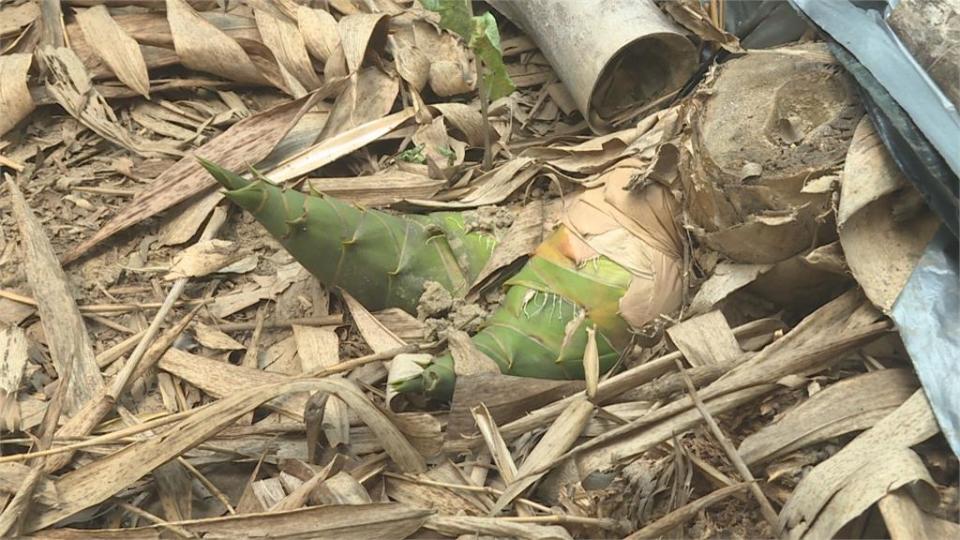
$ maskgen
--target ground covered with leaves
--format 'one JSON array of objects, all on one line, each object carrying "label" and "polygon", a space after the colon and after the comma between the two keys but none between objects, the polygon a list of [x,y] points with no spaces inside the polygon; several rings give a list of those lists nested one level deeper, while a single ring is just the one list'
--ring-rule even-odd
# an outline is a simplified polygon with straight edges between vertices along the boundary
[{"label": "ground covered with leaves", "polygon": [[[523,32],[500,16],[482,15],[476,40],[444,29],[439,15],[405,0],[235,2],[159,1],[7,1],[0,11],[0,419],[0,536],[83,537],[518,538],[881,536],[920,530],[932,538],[957,533],[958,465],[940,432],[895,329],[884,314],[936,224],[885,155],[848,79],[823,46],[813,42],[746,54],[694,1],[665,9],[706,48],[726,47],[743,55],[707,72],[695,91],[618,111],[606,134],[594,134],[546,58]],[[621,219],[620,194],[654,185],[676,200],[677,248],[679,308],[636,327],[615,371],[584,382],[507,377],[477,358],[468,338],[503,301],[503,283],[556,228],[575,193],[634,233],[654,211]],[[371,311],[348,293],[321,284],[248,214],[227,201],[196,155],[243,173],[253,165],[272,182],[391,212],[468,211],[465,222],[498,238],[491,258],[460,297],[429,284],[415,314],[395,308]],[[394,359],[449,350],[457,357],[456,393],[449,404],[397,392],[391,383],[416,368]],[[867,170],[889,181],[846,195],[851,175]],[[504,64],[488,59],[489,46],[499,46]],[[750,112],[774,110],[778,121]]]}]

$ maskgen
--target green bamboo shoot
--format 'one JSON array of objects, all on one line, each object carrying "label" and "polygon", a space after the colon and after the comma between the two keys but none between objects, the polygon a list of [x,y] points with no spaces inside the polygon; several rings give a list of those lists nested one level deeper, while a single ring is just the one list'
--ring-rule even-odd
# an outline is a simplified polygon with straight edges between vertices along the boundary
[{"label": "green bamboo shoot", "polygon": [[[673,246],[672,236],[659,230],[673,227],[672,215],[652,214],[655,232],[647,235],[642,217],[628,228],[606,214],[619,212],[605,207],[605,201],[582,197],[568,212],[569,219],[539,247],[524,267],[506,282],[505,300],[473,338],[476,348],[497,362],[503,374],[552,379],[583,379],[582,360],[589,328],[596,328],[601,373],[608,371],[631,342],[631,326],[637,326],[675,307],[679,298],[678,250],[655,247],[662,244]],[[285,190],[262,179],[250,181],[201,159],[201,163],[228,190],[225,196],[253,214],[309,272],[326,284],[343,288],[372,310],[397,307],[414,315],[426,281],[436,281],[455,296],[463,296],[491,255],[497,241],[493,234],[467,230],[462,213],[438,212],[426,215],[397,215],[347,204],[328,196]],[[455,382],[454,359],[447,353],[434,359],[419,377],[397,383],[398,392],[422,392],[441,401],[451,398]],[[655,190],[659,204],[668,200]],[[642,200],[641,208],[653,207],[651,202]]]},{"label": "green bamboo shoot", "polygon": [[414,315],[425,281],[436,281],[455,295],[463,295],[491,255],[496,239],[486,232],[466,230],[462,213],[440,212],[424,215],[401,216],[355,206],[321,194],[308,195],[295,190],[285,190],[261,178],[251,181],[202,159],[201,164],[227,189],[226,196],[253,215],[305,268],[325,284],[343,288],[373,311],[396,306]]}]

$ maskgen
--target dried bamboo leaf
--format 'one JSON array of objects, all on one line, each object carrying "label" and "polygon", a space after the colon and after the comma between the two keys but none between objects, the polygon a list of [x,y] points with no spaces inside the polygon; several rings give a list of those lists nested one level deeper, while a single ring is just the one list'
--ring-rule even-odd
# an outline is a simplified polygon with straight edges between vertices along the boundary
[{"label": "dried bamboo leaf", "polygon": [[181,251],[174,256],[173,264],[164,279],[170,281],[186,277],[200,277],[221,271],[243,259],[250,254],[238,248],[234,242],[223,240],[211,239],[201,241]]},{"label": "dried bamboo leaf", "polygon": [[594,411],[594,405],[585,399],[573,401],[554,422],[518,469],[517,480],[509,485],[500,497],[490,513],[495,514],[511,502],[545,473],[545,468],[558,457],[570,449],[583,432]]},{"label": "dried bamboo leaf", "polygon": [[737,451],[748,465],[761,463],[812,444],[850,432],[868,428],[902,404],[917,389],[917,379],[911,371],[898,369],[885,369],[844,379],[824,389],[785,414],[776,422],[745,438]]},{"label": "dried bamboo leaf", "polygon": [[305,89],[310,90],[318,88],[321,84],[321,80],[314,69],[307,52],[306,45],[301,34],[293,23],[281,18],[274,16],[263,10],[254,9],[256,23],[264,43],[270,50],[276,58],[279,64],[295,77]]},{"label": "dried bamboo leaf", "polygon": [[318,499],[322,505],[359,505],[370,504],[372,501],[364,486],[349,474],[345,472],[340,472],[328,479],[319,486],[318,493]]},{"label": "dried bamboo leaf", "polygon": [[193,329],[195,340],[205,347],[218,350],[244,350],[246,347],[225,333],[212,326],[201,323],[196,323]]},{"label": "dried bamboo leaf", "polygon": [[538,200],[534,200],[527,204],[516,214],[510,227],[495,247],[488,261],[478,274],[472,285],[470,298],[483,286],[485,281],[500,270],[529,255],[539,246],[554,227],[555,216],[559,215],[561,210],[560,205]]},{"label": "dried bamboo leaf", "polygon": [[157,486],[157,494],[163,513],[163,517],[168,521],[180,521],[192,518],[193,497],[192,486],[193,478],[182,463],[173,460],[157,468],[152,474]]},{"label": "dried bamboo leaf", "polygon": [[222,192],[215,191],[181,203],[179,207],[170,212],[174,216],[162,228],[160,244],[166,246],[173,246],[183,244],[196,237],[201,228],[213,210],[224,198]]},{"label": "dried bamboo leaf", "polygon": [[330,0],[329,5],[333,7],[338,13],[345,15],[351,15],[359,13],[362,13],[364,8],[358,7],[359,3],[354,0]]},{"label": "dried bamboo leaf", "polygon": [[102,95],[94,88],[87,72],[77,56],[71,49],[64,47],[56,48],[44,47],[38,50],[38,55],[48,70],[47,91],[68,113],[100,136],[141,156],[152,157],[165,154],[172,155],[182,155],[179,151],[160,143],[144,140],[130,133],[120,125],[116,116]]},{"label": "dried bamboo leaf", "polygon": [[596,326],[587,327],[587,345],[584,351],[583,359],[586,389],[585,390],[587,399],[592,402],[596,400],[597,388],[599,381],[599,356],[596,339]]},{"label": "dried bamboo leaf", "polygon": [[[503,424],[522,418],[530,411],[563,397],[576,393],[583,388],[583,381],[573,381],[542,379],[510,376],[499,373],[486,373],[471,376],[457,377],[453,400],[447,423],[447,443],[453,447],[471,439],[458,440],[456,438],[476,432],[470,409],[483,403],[489,410],[496,422]],[[545,425],[554,417],[551,417],[539,425],[534,425],[524,431]],[[568,404],[564,402],[557,414]],[[517,436],[514,432],[510,437]]]},{"label": "dried bamboo leaf", "polygon": [[[174,349],[169,349],[157,365],[160,369],[185,380],[214,397],[230,396],[239,391],[249,391],[259,386],[276,384],[293,381],[297,379],[281,374],[227,364]],[[437,453],[441,435],[439,422],[431,416],[417,413],[395,415],[385,413],[392,423],[396,425],[423,456],[430,456]],[[308,400],[307,394],[293,393],[276,398],[267,403],[268,407],[298,421],[303,421],[304,410]]]},{"label": "dried bamboo leaf", "polygon": [[69,380],[64,410],[69,414],[77,412],[103,389],[103,382],[87,330],[70,290],[69,283],[41,226],[15,182],[7,175],[7,187],[11,197],[13,211],[19,225],[26,276],[34,293],[41,321],[53,361],[60,379]]},{"label": "dried bamboo leaf", "polygon": [[386,32],[390,17],[381,13],[347,15],[339,20],[338,29],[347,67],[349,73],[356,73],[360,68],[369,48],[382,49],[386,41]]},{"label": "dried bamboo leaf", "polygon": [[391,205],[407,199],[431,197],[446,186],[446,181],[441,179],[433,179],[426,176],[394,169],[382,171],[373,176],[308,178],[307,183],[315,192],[322,193],[368,207],[375,207]]},{"label": "dried bamboo leaf", "polygon": [[46,527],[85,508],[100,503],[144,476],[164,463],[199,444],[259,406],[279,396],[291,393],[323,391],[336,395],[348,403],[367,425],[377,432],[386,449],[403,471],[418,472],[425,470],[423,458],[406,440],[393,424],[352,384],[340,379],[314,379],[261,386],[237,392],[195,412],[163,436],[135,442],[122,450],[60,477],[55,483],[61,495],[62,504],[58,507],[47,509],[30,517],[25,530],[35,531]]},{"label": "dried bamboo leaf", "polygon": [[458,378],[484,374],[500,375],[500,369],[495,361],[478,349],[467,333],[456,329],[449,329],[448,334],[448,345],[455,362],[454,369]]},{"label": "dried bamboo leaf", "polygon": [[343,294],[348,310],[361,335],[372,350],[377,353],[392,350],[407,344],[391,332],[355,299],[347,293]]},{"label": "dried bamboo leaf", "polygon": [[715,268],[713,273],[702,285],[691,303],[690,310],[691,314],[706,313],[729,295],[754,281],[761,275],[771,269],[774,265],[766,264],[742,264],[726,262],[722,262]]},{"label": "dried bamboo leaf", "polygon": [[347,66],[342,43],[338,42],[338,46],[332,55],[325,64],[324,69],[324,76],[328,79],[334,79],[347,78],[349,74]]},{"label": "dried bamboo leaf", "polygon": [[734,361],[743,356],[743,352],[740,347],[722,312],[717,311],[712,312],[689,319],[669,328],[667,333],[672,341],[693,367]]},{"label": "dried bamboo leaf", "polygon": [[702,511],[717,503],[722,501],[729,497],[745,491],[749,485],[745,482],[716,490],[711,493],[672,511],[624,538],[624,540],[640,540],[661,538],[666,536],[677,527],[682,525],[693,518]]},{"label": "dried bamboo leaf", "polygon": [[[462,514],[475,515],[483,513],[487,508],[478,505],[468,492],[431,484],[432,478],[423,478],[428,482],[418,482],[417,478],[395,475],[390,475],[385,478],[385,485],[386,493],[391,499],[413,507],[430,508],[441,514],[464,515]],[[461,481],[453,483],[464,485]],[[437,470],[431,468],[431,472]]]},{"label": "dried bamboo leaf", "polygon": [[[159,368],[190,383],[213,397],[221,398],[242,390],[248,390],[260,386],[274,384],[292,380],[288,375],[222,363],[177,349],[171,349],[166,352],[157,364]],[[270,408],[298,421],[302,420],[308,396],[304,394],[289,394],[268,402]]]},{"label": "dried bamboo leaf", "polygon": [[396,101],[399,90],[399,79],[375,67],[367,67],[349,77],[346,88],[336,99],[328,120],[317,139],[323,141],[353,129],[378,120],[388,114]]},{"label": "dried bamboo leaf", "polygon": [[336,51],[340,46],[340,38],[336,20],[329,12],[319,9],[312,9],[306,6],[299,6],[297,13],[298,28],[307,48],[314,57],[325,63]]},{"label": "dried bamboo leaf", "polygon": [[[300,176],[334,161],[376,140],[393,130],[412,117],[414,113],[413,109],[406,109],[402,111],[356,127],[325,140],[289,158],[270,170],[266,177],[274,183],[281,183]],[[210,156],[212,160],[230,170],[230,166]],[[214,181],[207,175],[208,182]]]},{"label": "dried bamboo leaf", "polygon": [[[26,465],[18,463],[4,463],[0,465],[0,493],[16,493],[29,474],[32,468]],[[44,505],[53,506],[59,503],[59,497],[55,486],[52,480],[45,476],[41,477],[34,491],[35,498]]]},{"label": "dried bamboo leaf", "polygon": [[170,523],[131,529],[105,529],[95,530],[73,529],[53,529],[36,533],[34,537],[66,540],[91,538],[146,539],[160,539],[168,536],[167,526],[176,526],[205,538],[267,537],[276,538],[307,538],[319,540],[368,540],[372,538],[387,540],[401,540],[411,535],[422,526],[431,512],[395,503],[375,503],[366,505],[322,506],[282,512],[255,513]]},{"label": "dried bamboo leaf", "polygon": [[518,471],[511,454],[490,412],[483,403],[471,409],[471,413],[493,459],[504,481],[509,484],[516,480]]},{"label": "dried bamboo leaf", "polygon": [[0,37],[7,38],[9,34],[13,34],[34,21],[40,16],[40,10],[38,4],[33,2],[29,2],[14,6],[4,6],[4,18],[0,24]]},{"label": "dried bamboo leaf", "polygon": [[837,218],[840,240],[846,260],[854,277],[874,304],[889,313],[931,238],[940,226],[940,220],[926,208],[917,208],[912,215],[898,212],[898,203],[912,197],[919,202],[920,195],[905,179],[875,130],[869,118],[865,117],[856,128],[844,166],[842,188]]},{"label": "dried bamboo leaf", "polygon": [[146,64],[139,44],[122,29],[111,17],[106,7],[102,5],[92,7],[77,14],[77,20],[87,39],[86,40],[103,61],[107,64],[119,80],[138,93],[148,99],[150,82]]},{"label": "dried bamboo leaf", "polygon": [[[839,491],[845,491],[843,499],[858,498],[857,489],[866,489],[872,477],[885,480],[878,488],[883,490],[876,498],[885,495],[889,486],[900,479],[912,482],[918,478],[912,474],[926,475],[926,468],[908,448],[927,439],[941,431],[923,392],[920,388],[898,408],[844,447],[836,454],[820,464],[807,474],[797,487],[781,511],[780,518],[781,531],[801,536],[805,533],[823,532],[823,537],[833,534],[829,529],[840,528],[850,516],[846,513],[851,503],[844,499],[827,513],[826,509]],[[886,466],[888,459],[896,460],[889,465],[902,465],[907,476],[892,478],[888,475],[897,471]],[[819,519],[824,519],[823,525],[818,525]]]},{"label": "dried bamboo leaf", "polygon": [[737,37],[716,26],[699,2],[683,0],[664,4],[663,8],[680,24],[696,35],[702,40],[715,42],[723,48],[732,53],[742,53],[746,52],[741,46]]},{"label": "dried bamboo leaf", "polygon": [[412,140],[425,159],[432,177],[442,178],[443,174],[437,174],[437,170],[442,173],[445,169],[463,164],[465,144],[448,136],[443,117],[438,116],[428,123],[419,126]]},{"label": "dried bamboo leaf", "polygon": [[524,185],[533,180],[542,170],[541,165],[532,158],[518,157],[507,162],[480,176],[473,181],[474,188],[471,192],[458,200],[450,202],[419,199],[411,200],[412,203],[429,208],[461,209],[496,204],[500,203]]},{"label": "dried bamboo leaf", "polygon": [[[581,452],[575,447],[577,465],[582,479],[594,473],[629,461],[679,433],[686,431],[702,423],[704,418],[698,410],[689,408],[680,413],[669,415],[664,419],[659,417],[665,414],[655,410],[628,424],[645,424],[642,432],[624,438],[620,443],[616,442],[605,444],[607,438],[622,434],[623,426],[590,440],[601,446],[594,451],[587,449]],[[717,415],[754,401],[759,397],[776,389],[777,385],[770,384],[749,387],[741,390],[734,391],[705,402],[707,411],[712,415]],[[581,446],[587,447],[589,443]]]},{"label": "dried bamboo leaf", "polygon": [[30,511],[33,495],[43,473],[41,466],[34,466],[28,472],[21,485],[4,509],[0,516],[0,536],[7,537],[16,537],[20,536],[22,517]]},{"label": "dried bamboo leaf", "polygon": [[[447,459],[437,465],[421,476],[433,481],[456,486],[476,486],[471,480],[460,466]],[[470,490],[461,490],[460,497],[469,502],[473,508],[479,509],[481,514],[486,512],[492,507],[494,500],[486,493]],[[449,488],[447,489],[453,490],[456,488]]]},{"label": "dried bamboo leaf", "polygon": [[92,248],[111,236],[216,185],[216,182],[196,160],[196,154],[231,168],[242,169],[254,165],[267,156],[307,109],[314,103],[310,96],[282,104],[240,121],[225,132],[199,148],[191,155],[186,156],[153,180],[152,185],[140,194],[91,237],[69,251],[63,258],[64,262],[70,262],[83,255]]},{"label": "dried bamboo leaf", "polygon": [[0,56],[0,110],[4,111],[4,115],[0,115],[0,135],[4,134],[11,129],[21,120],[30,114],[35,106],[28,87],[28,71],[32,62],[32,54],[11,54]]},{"label": "dried bamboo leaf", "polygon": [[[640,126],[589,139],[581,143],[571,146],[559,145],[529,148],[523,151],[520,155],[541,160],[562,171],[581,174],[589,174],[603,171],[627,155],[636,151],[633,147],[641,137],[659,139],[664,123],[647,126]],[[673,112],[665,110],[664,115]]]},{"label": "dried bamboo leaf", "polygon": [[182,64],[191,69],[212,73],[227,79],[259,85],[270,84],[241,46],[215,26],[204,19],[184,0],[166,0],[166,11],[174,46]]},{"label": "dried bamboo leaf", "polygon": [[134,107],[131,111],[131,116],[135,122],[155,133],[174,139],[181,142],[188,142],[197,138],[197,133],[183,127],[169,120],[170,117],[175,117],[175,115],[166,109],[151,103],[143,103]]},{"label": "dried bamboo leaf", "polygon": [[443,516],[435,515],[428,518],[423,527],[451,537],[460,537],[464,535],[477,535],[534,540],[572,540],[572,536],[562,526],[552,525],[542,525],[531,523],[520,523],[500,518],[465,516]]},{"label": "dried bamboo leaf", "polygon": [[340,362],[339,351],[339,339],[333,327],[320,327],[293,325],[293,333],[296,341],[298,353],[301,358],[301,364],[303,372],[310,372],[335,365]]},{"label": "dried bamboo leaf", "polygon": [[937,504],[939,497],[936,486],[919,455],[910,449],[899,448],[889,450],[857,471],[855,477],[846,480],[822,510],[813,524],[800,524],[791,530],[791,534],[796,534],[798,538],[824,538],[833,536],[847,523],[866,511],[876,502],[891,492],[906,486],[922,501],[924,506],[930,508]]},{"label": "dried bamboo leaf", "polygon": [[[467,142],[472,146],[481,148],[484,144],[484,131],[486,128],[479,110],[475,107],[466,104],[453,102],[449,103],[431,104],[450,124],[463,133]],[[491,136],[495,138],[495,134],[491,132]]]},{"label": "dried bamboo leaf", "polygon": [[655,410],[654,402],[648,401],[626,401],[603,406],[603,411],[609,413],[614,416],[596,416],[591,419],[584,431],[584,437],[596,437],[620,425],[620,421],[628,421],[636,419]]},{"label": "dried bamboo leaf", "polygon": [[[876,322],[879,315],[856,290],[851,290],[822,307],[807,317],[781,339],[777,340],[747,361],[739,364],[724,377],[714,382],[699,392],[710,413],[714,415],[771,391],[777,385],[771,384],[788,375],[810,373],[823,369],[841,357],[841,353],[866,344],[888,331],[888,322]],[[648,415],[612,430],[581,445],[573,450],[578,456],[578,465],[585,474],[606,469],[623,459],[634,456],[669,438],[672,434],[697,424],[702,420],[697,411],[691,409],[691,399],[684,397],[667,405]],[[629,437],[624,436],[644,427],[643,433]],[[653,422],[660,422],[656,426],[648,427]]]},{"label": "dried bamboo leaf", "polygon": [[[293,330],[301,366],[301,372],[307,373],[333,366],[340,362],[339,351],[339,339],[333,327],[313,327],[294,325]],[[336,447],[350,443],[350,420],[347,407],[338,397],[330,396],[324,405],[323,418],[323,425],[327,440],[332,447]]]},{"label": "dried bamboo leaf", "polygon": [[424,456],[428,458],[439,455],[443,446],[443,423],[441,419],[427,413],[417,412],[408,412],[391,415],[392,420],[416,449]]},{"label": "dried bamboo leaf", "polygon": [[943,538],[954,538],[960,535],[960,525],[928,514],[921,509],[911,492],[910,486],[889,493],[878,501],[878,506],[892,540],[933,540]]}]

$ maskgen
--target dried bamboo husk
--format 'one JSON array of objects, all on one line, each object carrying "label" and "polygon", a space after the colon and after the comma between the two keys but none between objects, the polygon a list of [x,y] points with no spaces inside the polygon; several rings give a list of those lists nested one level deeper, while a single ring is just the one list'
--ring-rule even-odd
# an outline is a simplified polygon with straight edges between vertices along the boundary
[{"label": "dried bamboo husk", "polygon": [[718,66],[693,96],[685,110],[688,128],[678,144],[680,151],[680,174],[686,196],[689,225],[703,244],[737,262],[763,264],[778,262],[836,239],[831,207],[831,178],[838,174],[862,111],[853,83],[821,44],[804,44],[747,55]]}]

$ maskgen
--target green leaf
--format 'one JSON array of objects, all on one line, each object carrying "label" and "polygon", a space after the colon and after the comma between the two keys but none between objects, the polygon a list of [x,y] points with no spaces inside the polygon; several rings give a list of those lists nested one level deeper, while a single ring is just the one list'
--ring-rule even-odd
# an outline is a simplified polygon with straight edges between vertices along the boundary
[{"label": "green leaf", "polygon": [[[500,35],[496,21],[491,13],[487,12],[480,16],[475,16],[473,28],[475,34],[471,36],[471,40],[475,39],[478,31],[492,46],[492,47],[502,54]],[[471,46],[474,46],[471,42]]]},{"label": "green leaf", "polygon": [[441,17],[441,26],[460,35],[468,44],[483,65],[481,76],[485,91],[491,101],[510,94],[516,89],[506,70],[502,55],[501,40],[496,21],[492,14],[488,12],[480,16],[472,16],[472,8],[470,0],[420,0],[425,8],[439,13]]},{"label": "green leaf", "polygon": [[445,28],[460,35],[465,40],[469,40],[474,28],[473,16],[471,0],[422,0],[423,5],[427,10],[438,12],[441,17],[440,25]]},{"label": "green leaf", "polygon": [[482,80],[490,102],[510,94],[516,89],[506,70],[502,54],[500,37],[495,18],[488,12],[481,16],[473,17],[474,27],[469,44],[483,64],[484,70]]},{"label": "green leaf", "polygon": [[438,152],[443,156],[447,158],[448,166],[452,166],[456,158],[456,154],[453,149],[449,146],[443,146],[437,148]]},{"label": "green leaf", "polygon": [[417,145],[407,149],[400,153],[397,157],[400,161],[419,164],[426,164],[426,157],[424,153],[424,145]]}]

